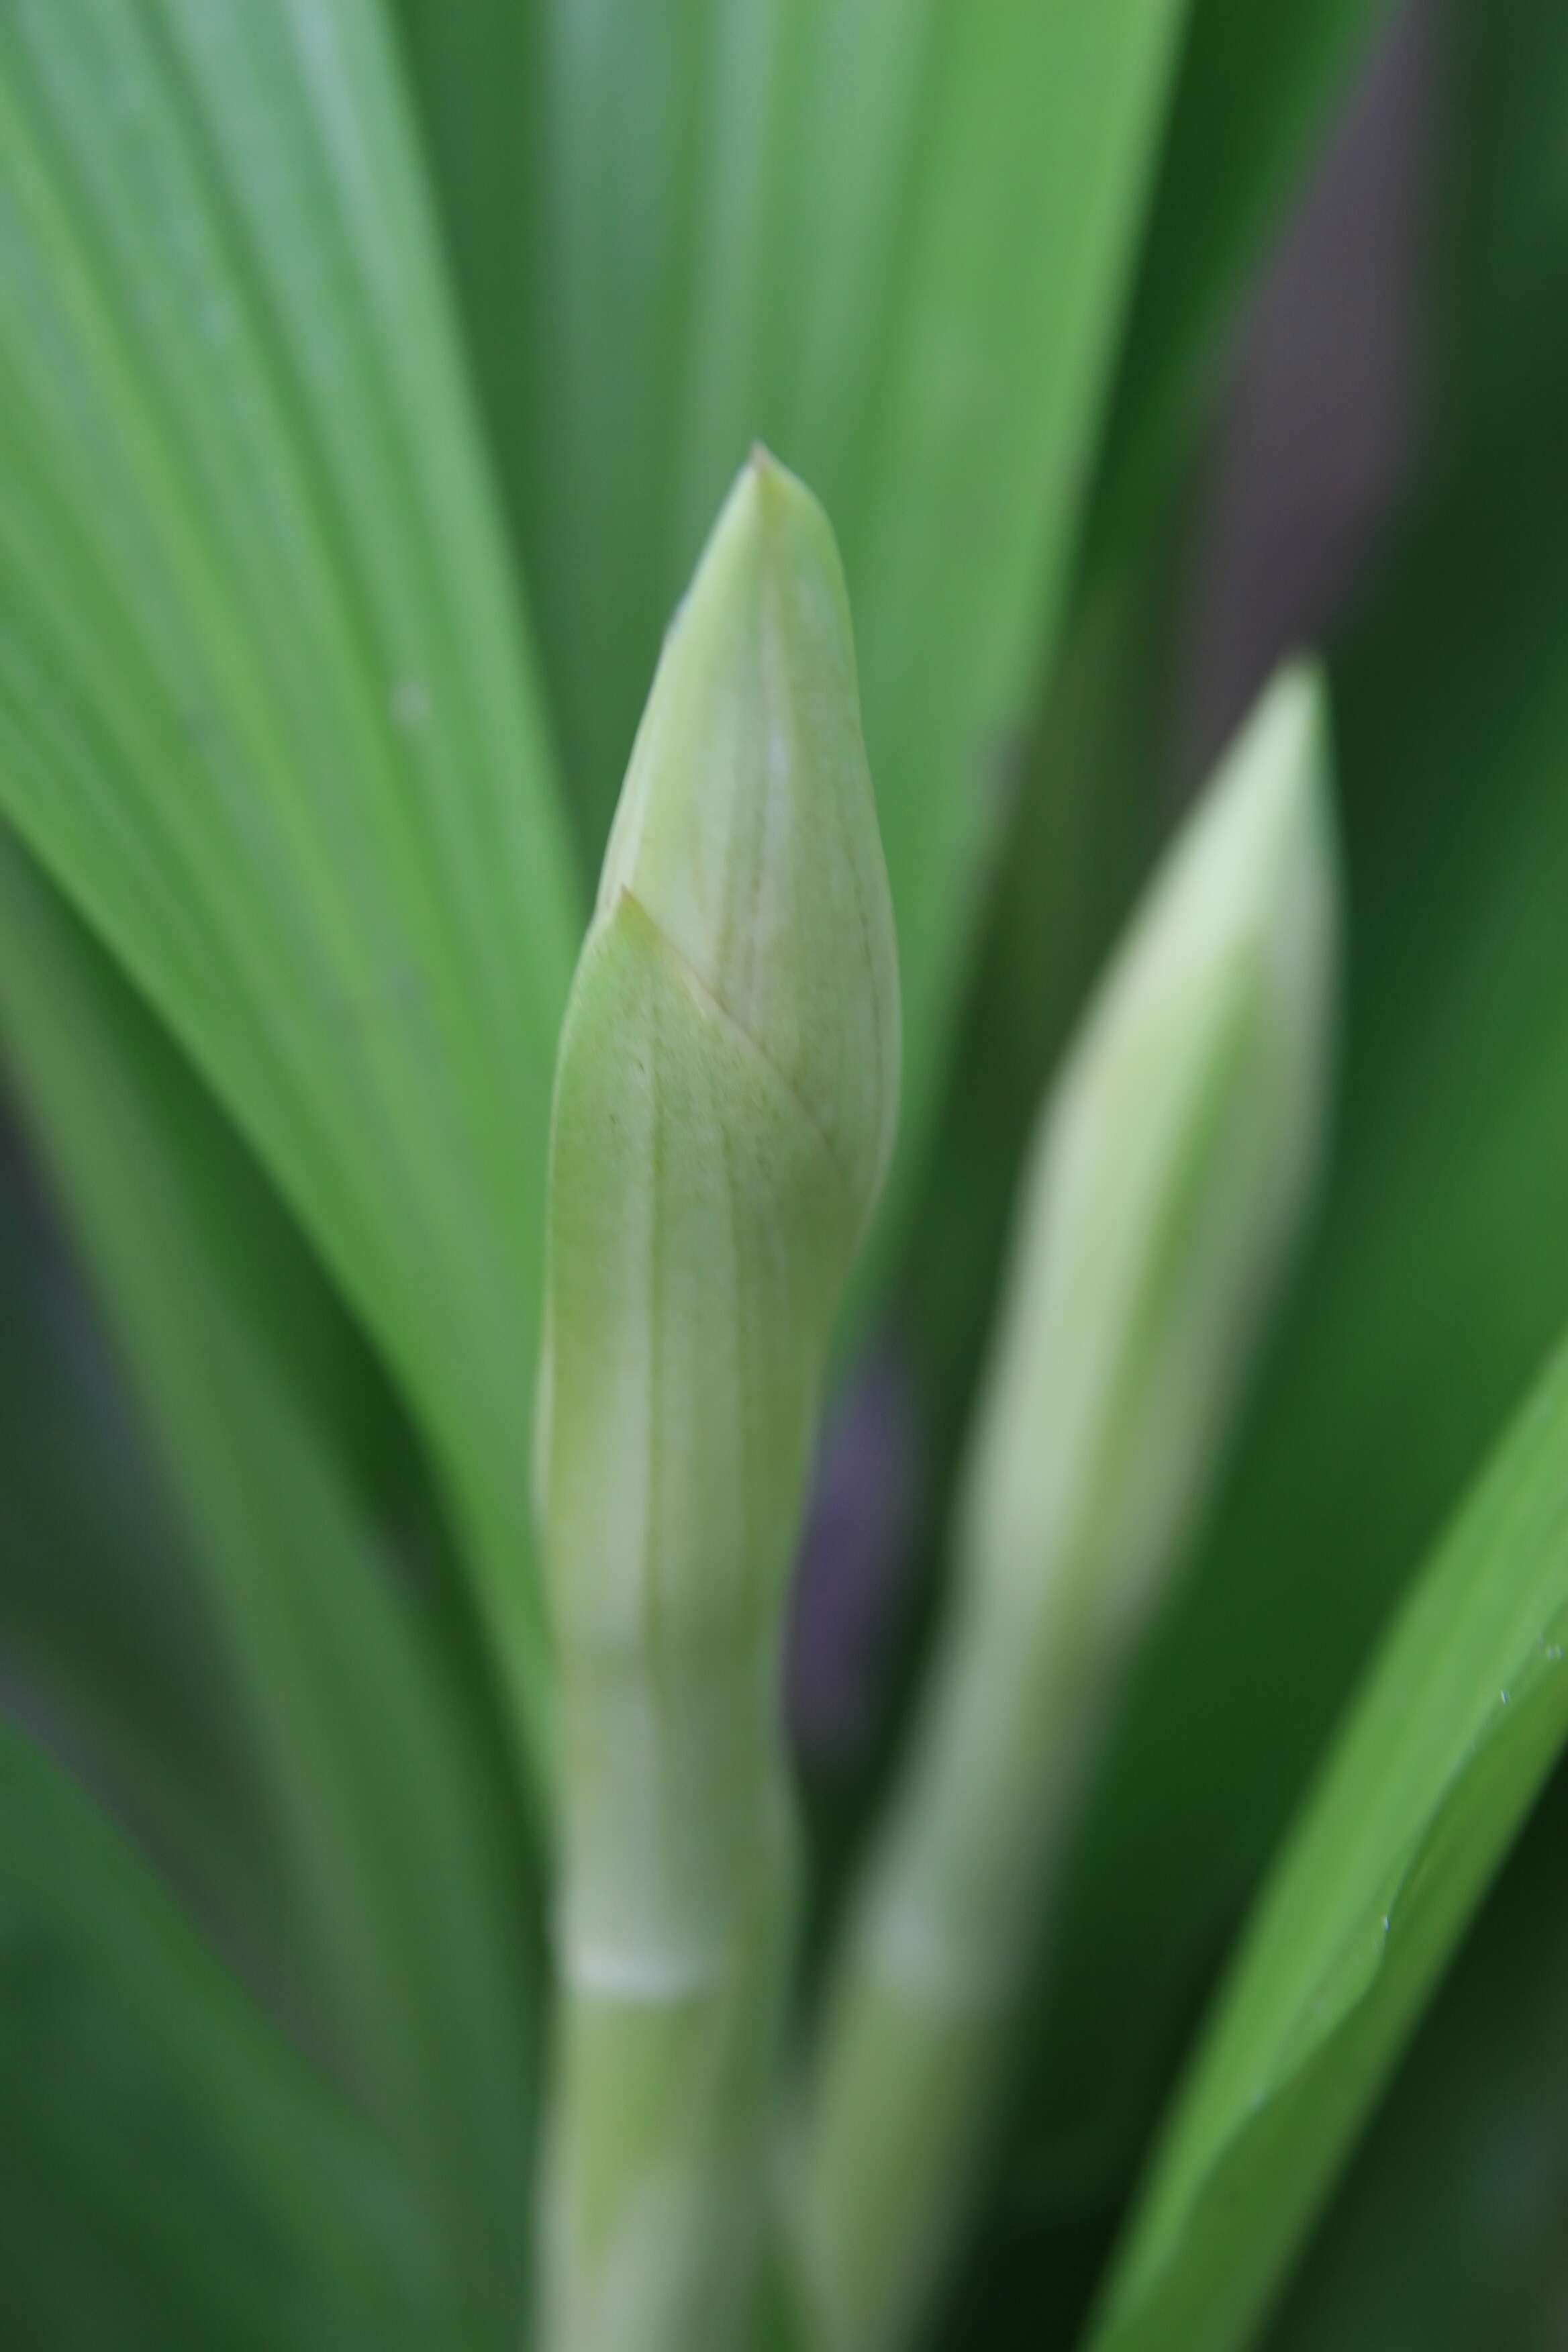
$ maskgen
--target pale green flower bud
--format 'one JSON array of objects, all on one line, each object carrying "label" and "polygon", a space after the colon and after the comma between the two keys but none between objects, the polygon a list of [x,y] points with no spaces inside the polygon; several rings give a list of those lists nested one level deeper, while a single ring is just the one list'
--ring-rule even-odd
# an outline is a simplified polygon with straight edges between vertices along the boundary
[{"label": "pale green flower bud", "polygon": [[[661,1467],[659,1509],[697,1503],[708,1536],[673,1526],[657,1548],[692,1610],[771,1609],[789,1550],[809,1421],[844,1284],[882,1183],[896,1127],[900,1017],[890,902],[861,732],[847,601],[829,525],[804,485],[758,450],[733,488],[668,635],[634,750],[562,1034],[553,1127],[539,1483],[547,1506],[553,1605],[562,1622],[629,1632],[650,1567],[646,1505],[633,1483],[658,1453],[644,1418],[654,1408],[688,1460],[682,1478]],[[596,1453],[618,1465],[607,1493],[590,1465]]]},{"label": "pale green flower bud", "polygon": [[1322,1153],[1336,965],[1337,898],[1323,698],[1316,674],[1298,667],[1276,680],[1162,868],[1088,1014],[1044,1111],[1025,1171],[1003,1312],[967,1470],[955,1549],[968,1578],[987,1586],[985,1605],[1058,1638],[1064,1610],[1097,1646],[1114,1646],[1138,1629],[1203,1497],[1283,1263],[1299,1232]]},{"label": "pale green flower bud", "polygon": [[736,483],[668,637],[632,759],[562,1033],[552,1127],[539,1474],[560,1688],[563,1885],[556,1948],[568,2000],[557,2139],[552,2326],[574,2347],[610,2343],[721,2345],[734,2327],[760,2209],[763,2109],[784,1875],[778,1687],[784,1603],[834,1322],[892,1149],[900,1045],[891,907],[860,729],[847,595],[829,527],[805,488],[759,451]]},{"label": "pale green flower bud", "polygon": [[828,521],[805,488],[759,448],[742,472],[710,540],[691,590],[674,620],[634,747],[600,881],[597,919],[611,915],[621,892],[630,892],[708,992],[797,1097],[843,1177],[858,1228],[869,1218],[891,1154],[898,1100],[900,1019],[890,900],[862,737],[847,588]]},{"label": "pale green flower bud", "polygon": [[983,1390],[956,1517],[953,1613],[831,2001],[805,2167],[805,2238],[829,2352],[889,2352],[904,2336],[964,2221],[1017,2000],[1043,1927],[1057,1857],[1132,1642],[1184,1553],[1311,1192],[1323,1145],[1336,962],[1337,899],[1322,691],[1314,673],[1296,668],[1277,680],[1152,881],[1049,1095],[1023,1177],[999,1335]]}]

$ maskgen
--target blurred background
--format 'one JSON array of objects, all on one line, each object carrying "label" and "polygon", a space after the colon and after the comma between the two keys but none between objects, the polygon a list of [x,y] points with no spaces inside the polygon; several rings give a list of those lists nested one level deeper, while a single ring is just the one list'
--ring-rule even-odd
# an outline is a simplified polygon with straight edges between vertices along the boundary
[{"label": "blurred background", "polygon": [[[1315,141],[1305,179],[1237,306],[1165,538],[1153,611],[1126,612],[1111,558],[1081,587],[1077,630],[1049,711],[1069,746],[1044,756],[1104,816],[1131,765],[1150,776],[1156,828],[1185,804],[1280,656],[1316,643],[1332,651],[1351,898],[1347,1061],[1331,1192],[1204,1552],[1126,1706],[1121,1747],[1079,1841],[1072,1906],[1043,2003],[1036,2073],[998,2178],[1000,2223],[976,2252],[952,2311],[953,2341],[1066,2342],[1112,2241],[1138,2148],[1194,2025],[1248,1887],[1408,1570],[1560,1327],[1568,1292],[1568,463],[1557,425],[1568,350],[1568,34],[1549,10],[1415,3],[1390,10]],[[1281,2349],[1568,2347],[1567,1780],[1561,1771],[1422,2030],[1268,2341]],[[949,1371],[974,1271],[942,1249],[939,1295],[916,1265],[910,1320],[847,1396],[830,1446],[800,1594],[795,1702],[827,1851],[851,1852],[918,1661],[935,1564],[920,1548],[951,1456]],[[1010,1167],[1018,1135],[985,1102],[1005,992],[1027,973],[1064,1026],[1140,861],[1101,841],[1098,918],[1065,971],[995,959],[977,994],[953,1129],[969,1140],[928,1203],[928,1231],[953,1232],[952,1194],[984,1187],[978,1159]],[[1139,709],[1104,713],[1103,668],[1138,680]]]},{"label": "blurred background", "polygon": [[[1352,962],[1340,1129],[1329,1194],[1201,1554],[1142,1664],[1080,1836],[985,2235],[953,2294],[952,2342],[1065,2343],[1114,2234],[1152,2123],[1249,1894],[1395,1596],[1568,1314],[1568,16],[1558,0],[1415,0],[1384,11],[1309,138],[1305,173],[1205,367],[1195,415],[1135,421],[1142,330],[1181,289],[1180,252],[1146,251],[1109,441],[1084,533],[1067,645],[1015,763],[1032,783],[970,1000],[942,1129],[890,1322],[847,1377],[828,1435],[797,1596],[790,1708],[827,1887],[839,1889],[896,1746],[931,1609],[945,1498],[994,1281],[1012,1176],[1037,1085],[1152,853],[1280,655],[1306,642],[1330,648],[1342,765]],[[179,1569],[180,1542],[136,1413],[16,1121],[0,1125],[0,1700],[157,1848],[196,1768],[246,1801],[225,1696]],[[1280,2352],[1548,2352],[1568,2337],[1568,1779],[1559,1774],[1427,2018],[1268,2340]],[[147,1689],[163,1693],[169,1739],[159,1805],[138,1808]],[[405,1479],[408,1551],[438,1545],[417,1472]],[[400,1428],[386,1399],[367,1442],[395,1461]],[[200,1835],[153,1856],[178,1880]],[[138,1720],[120,1717],[133,1667]],[[1177,110],[1191,142],[1215,129]]]}]

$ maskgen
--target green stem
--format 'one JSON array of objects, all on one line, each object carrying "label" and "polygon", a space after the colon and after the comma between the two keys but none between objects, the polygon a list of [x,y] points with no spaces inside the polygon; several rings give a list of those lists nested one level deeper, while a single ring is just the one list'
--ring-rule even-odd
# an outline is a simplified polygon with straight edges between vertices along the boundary
[{"label": "green stem", "polygon": [[910,2339],[960,2245],[989,2158],[1009,2059],[1061,1849],[1102,1715],[1103,1674],[1040,1673],[1037,1629],[1020,1642],[973,1613],[945,1660],[826,2005],[800,2188],[803,2265],[816,2341],[826,2352],[889,2352]]},{"label": "green stem", "polygon": [[673,1672],[629,1655],[567,1659],[563,1671],[565,1802],[558,1964],[562,2005],[547,2228],[547,2343],[557,2352],[715,2352],[742,2341],[754,2290],[763,2212],[766,2134],[790,1935],[790,1802],[776,1722],[776,1659],[772,1643],[764,1654],[684,1658]]}]

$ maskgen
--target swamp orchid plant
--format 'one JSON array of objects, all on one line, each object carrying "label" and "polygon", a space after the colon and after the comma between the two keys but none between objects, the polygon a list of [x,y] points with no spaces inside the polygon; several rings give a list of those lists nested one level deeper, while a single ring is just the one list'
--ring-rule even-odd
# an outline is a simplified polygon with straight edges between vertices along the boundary
[{"label": "swamp orchid plant", "polygon": [[[1100,2352],[1528,2352],[1556,2292],[1550,2199],[1520,2195],[1503,2243],[1476,2151],[1527,2146],[1533,2188],[1568,2166],[1561,1869],[1538,1824],[1483,1903],[1568,1734],[1568,1237],[1560,1185],[1568,1082],[1568,505],[1560,452],[1568,236],[1560,155],[1568,47],[1559,0],[1454,0],[1442,452],[1360,637],[1275,671],[1200,793],[1171,796],[1156,678],[1203,394],[1246,270],[1383,14],[1372,0],[0,0],[0,1046],[26,1155],[0,1163],[0,2342],[38,2352],[877,2352],[1015,2340]],[[803,1762],[784,1720],[792,1583],[821,1445],[871,1334],[889,1329],[917,1392],[927,1536],[857,1752]]]}]

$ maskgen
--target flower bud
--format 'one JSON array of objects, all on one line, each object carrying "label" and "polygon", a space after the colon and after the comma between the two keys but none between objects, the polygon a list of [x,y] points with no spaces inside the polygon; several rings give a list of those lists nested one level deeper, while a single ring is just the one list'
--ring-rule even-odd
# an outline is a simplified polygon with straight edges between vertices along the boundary
[{"label": "flower bud", "polygon": [[1082,1581],[1077,1622],[1112,1647],[1135,1627],[1182,1542],[1209,1478],[1282,1264],[1300,1226],[1322,1150],[1335,965],[1336,899],[1323,694],[1315,674],[1297,667],[1274,682],[1157,876],[1089,1011],[1046,1108],[1026,1169],[1004,1311],[964,1487],[957,1548],[969,1574],[1042,1626],[1053,1617],[1057,1582]]},{"label": "flower bud", "polygon": [[902,2342],[959,2239],[980,2172],[1025,1985],[1047,1915],[1059,1857],[1134,1637],[1185,1547],[1306,1202],[1323,1137],[1336,907],[1322,696],[1314,677],[1298,669],[1276,683],[1158,873],[1089,1010],[1045,1110],[1025,1171],[999,1336],[983,1390],[955,1525],[953,1622],[944,1629],[889,1818],[873,1857],[828,2001],[803,2172],[802,2242],[821,2340],[846,2352],[881,2352]]},{"label": "flower bud", "polygon": [[862,736],[846,589],[829,525],[805,488],[760,450],[741,473],[668,633],[633,753],[563,1030],[552,1128],[542,1472],[557,1622],[635,1643],[639,1626],[776,1608],[795,1531],[816,1398],[844,1285],[881,1185],[895,1129],[900,1046],[898,976],[890,904]]},{"label": "flower bud", "polygon": [[778,1691],[784,1601],[834,1321],[890,1154],[899,1077],[899,995],[891,908],[860,728],[846,590],[826,520],[805,488],[759,451],[731,492],[667,640],[636,745],[562,1033],[552,1122],[539,1465],[559,1685],[562,1892],[555,1939],[563,1994],[545,2269],[552,2339],[590,2349],[629,2340],[670,2348],[737,2340],[762,2235],[768,2107],[790,1913],[788,1806]]},{"label": "flower bud", "polygon": [[858,1229],[869,1219],[890,1156],[897,1110],[900,1051],[899,992],[889,894],[861,730],[847,597],[832,531],[819,505],[799,481],[758,448],[736,482],[671,628],[636,742],[605,860],[597,907],[602,920],[629,891],[710,994],[793,1091],[843,1177]]}]

